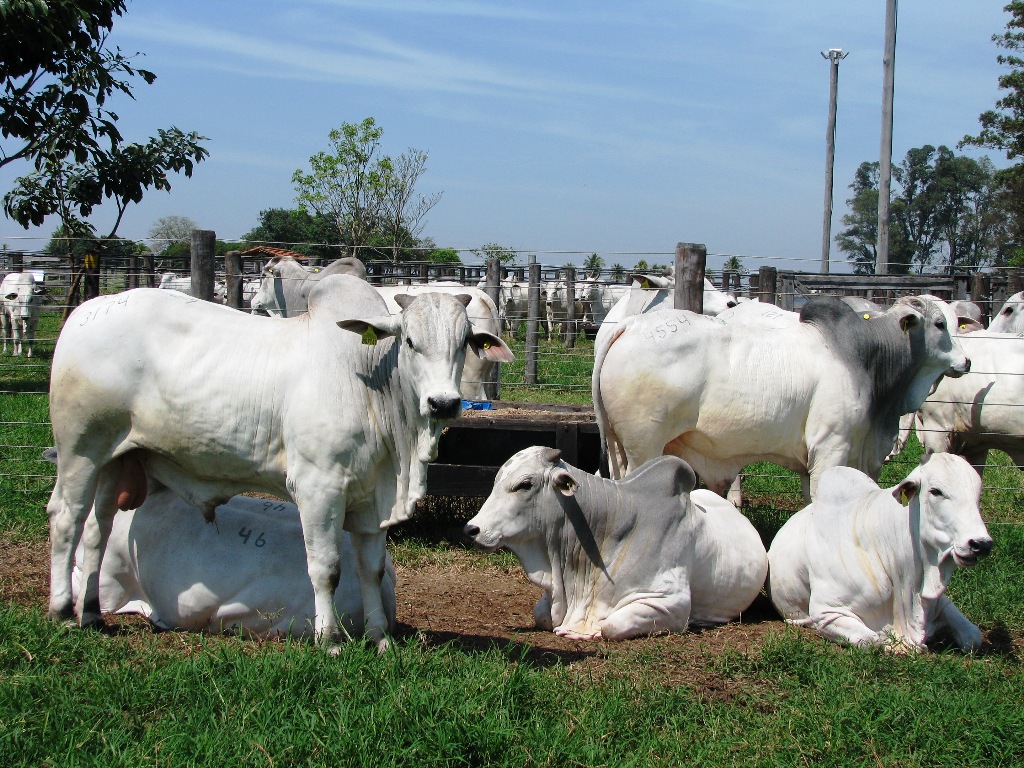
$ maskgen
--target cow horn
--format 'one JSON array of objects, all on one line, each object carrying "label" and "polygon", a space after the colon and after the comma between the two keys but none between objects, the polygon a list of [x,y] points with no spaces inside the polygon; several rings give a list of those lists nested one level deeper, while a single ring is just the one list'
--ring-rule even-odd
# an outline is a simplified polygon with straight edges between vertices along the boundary
[{"label": "cow horn", "polygon": [[543,453],[541,457],[544,462],[552,464],[556,464],[561,458],[562,453],[561,450],[553,448],[548,448]]}]

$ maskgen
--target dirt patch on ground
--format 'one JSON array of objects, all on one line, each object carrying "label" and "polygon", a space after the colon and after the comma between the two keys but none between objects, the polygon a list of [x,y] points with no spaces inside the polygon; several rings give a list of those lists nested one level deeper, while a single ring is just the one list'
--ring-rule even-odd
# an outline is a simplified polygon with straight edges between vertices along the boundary
[{"label": "dirt patch on ground", "polygon": [[[680,634],[612,643],[566,639],[534,628],[533,607],[541,591],[528,582],[520,570],[496,566],[474,552],[455,550],[446,552],[442,562],[397,567],[397,637],[414,638],[429,648],[449,645],[470,652],[499,648],[511,657],[541,666],[565,665],[578,674],[593,677],[620,670],[620,660],[638,654],[643,657],[644,673],[659,677],[666,684],[686,685],[713,699],[729,698],[740,693],[735,682],[719,676],[712,661],[729,650],[743,654],[757,652],[771,634],[788,631],[764,595],[757,600],[739,621],[714,629],[693,630]],[[10,541],[0,538],[0,600],[45,610],[48,591],[49,555],[46,543]],[[1020,656],[1024,646],[1024,636],[993,630],[987,634],[989,652]],[[113,634],[152,638],[153,631],[145,620],[119,617],[107,620]],[[202,647],[182,633],[166,632],[158,635],[170,648],[200,651]]]}]

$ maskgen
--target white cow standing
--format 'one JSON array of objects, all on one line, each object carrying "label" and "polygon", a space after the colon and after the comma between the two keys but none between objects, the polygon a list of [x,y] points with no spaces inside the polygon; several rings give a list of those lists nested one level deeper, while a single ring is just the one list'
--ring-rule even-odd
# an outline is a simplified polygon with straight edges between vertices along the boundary
[{"label": "white cow standing", "polygon": [[27,357],[32,357],[35,339],[43,298],[43,287],[37,284],[32,272],[16,272],[6,275],[0,283],[0,335],[3,345],[2,349],[6,354],[10,339],[12,355],[20,356],[24,350]]},{"label": "white cow standing", "polygon": [[948,452],[962,455],[981,472],[986,463],[989,450],[996,449],[1006,452],[1019,467],[1024,464],[1024,340],[1017,333],[999,333],[983,330],[961,335],[959,342],[972,361],[971,371],[958,379],[942,379],[917,412],[914,421],[915,431],[927,453]]},{"label": "white cow standing", "polygon": [[[308,637],[314,633],[315,606],[313,589],[306,569],[304,543],[299,514],[294,503],[238,496],[217,507],[215,523],[208,522],[199,510],[165,488],[157,488],[138,509],[119,511],[114,518],[99,574],[100,609],[104,613],[141,614],[159,629],[216,633],[235,632],[260,637]],[[362,600],[351,537],[343,531],[339,545],[341,572],[333,604],[345,636],[360,636],[364,626]],[[393,631],[395,620],[395,572],[390,556],[386,554],[380,593],[389,632]],[[76,596],[81,587],[81,570],[76,567],[72,579]]]},{"label": "white cow standing", "polygon": [[838,299],[824,298],[807,303],[798,322],[773,329],[726,322],[685,311],[656,312],[629,318],[595,359],[593,396],[596,416],[607,450],[611,477],[621,477],[655,456],[671,453],[690,463],[709,488],[721,494],[748,463],[769,460],[801,474],[806,498],[813,498],[817,478],[827,467],[846,464],[875,475],[895,442],[901,414],[917,410],[940,375],[960,376],[971,367],[955,336],[951,336],[943,308],[918,298],[916,305],[900,304],[885,313],[865,319]]},{"label": "white cow standing", "polygon": [[353,257],[339,258],[326,267],[307,268],[291,256],[275,256],[263,267],[261,285],[249,301],[253,312],[261,312],[278,317],[293,317],[307,312],[310,293],[319,281],[332,275],[349,275],[365,280],[367,271],[362,261]]},{"label": "white cow standing", "polygon": [[[385,648],[388,619],[381,601],[386,527],[408,518],[426,489],[426,463],[435,458],[442,426],[460,412],[459,380],[467,349],[499,361],[513,359],[502,339],[473,328],[466,315],[464,299],[432,293],[404,302],[401,316],[391,316],[381,296],[364,281],[347,275],[321,280],[310,294],[308,315],[294,319],[262,318],[159,289],[141,289],[85,302],[69,316],[56,346],[51,374],[50,411],[58,458],[57,481],[49,503],[51,543],[51,618],[101,624],[98,573],[116,509],[138,508],[145,496],[148,475],[212,517],[216,507],[237,493],[252,490],[292,499],[298,506],[316,609],[316,635],[320,645],[331,646],[338,633],[333,598],[341,573],[339,543],[342,528],[351,534],[369,639]],[[85,531],[82,567],[85,588],[73,602],[71,586],[72,561],[91,509],[99,524]]]},{"label": "white cow standing", "polygon": [[533,611],[538,626],[569,638],[618,640],[655,633],[684,631],[689,624],[718,624],[737,618],[761,592],[767,570],[767,557],[759,535],[748,520],[729,503],[708,491],[694,491],[695,477],[689,466],[674,457],[658,457],[624,480],[612,481],[592,475],[561,461],[559,450],[535,446],[516,453],[499,469],[492,492],[480,510],[465,526],[465,534],[481,549],[509,548],[520,561],[529,579],[545,591]]},{"label": "white cow standing", "polygon": [[791,517],[778,532],[769,549],[769,592],[775,607],[788,622],[813,628],[829,640],[859,645],[884,646],[897,651],[926,649],[926,643],[942,630],[948,630],[957,646],[970,652],[982,646],[982,634],[944,594],[950,577],[956,567],[971,566],[991,551],[993,544],[980,513],[981,479],[964,459],[950,454],[934,454],[912,472],[895,488],[881,489],[870,477],[850,467],[833,467],[823,474],[815,501]]}]

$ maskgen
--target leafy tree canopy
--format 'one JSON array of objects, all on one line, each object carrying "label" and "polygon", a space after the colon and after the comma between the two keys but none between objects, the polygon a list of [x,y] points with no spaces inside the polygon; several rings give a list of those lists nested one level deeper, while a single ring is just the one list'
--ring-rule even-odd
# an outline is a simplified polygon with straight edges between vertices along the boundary
[{"label": "leafy tree canopy", "polygon": [[518,255],[516,251],[510,248],[494,243],[489,243],[470,251],[477,257],[485,261],[492,257],[497,257],[500,263],[504,265],[511,266],[515,265]]},{"label": "leafy tree canopy", "polygon": [[65,232],[86,236],[91,229],[84,220],[105,200],[114,200],[118,215],[108,237],[113,237],[129,204],[139,202],[147,188],[170,190],[169,174],[179,172],[191,177],[195,164],[209,156],[200,143],[205,138],[173,127],[162,129],[145,143],[125,143],[117,127],[118,115],[109,109],[108,101],[115,93],[132,97],[134,78],[151,85],[156,75],[135,65],[118,50],[107,47],[107,37],[116,18],[125,12],[125,0],[77,0],[57,3],[40,0],[0,0],[0,135],[0,167],[22,160],[32,167],[28,174],[17,179],[3,200],[5,215],[25,227],[42,224],[46,216],[58,214]]}]

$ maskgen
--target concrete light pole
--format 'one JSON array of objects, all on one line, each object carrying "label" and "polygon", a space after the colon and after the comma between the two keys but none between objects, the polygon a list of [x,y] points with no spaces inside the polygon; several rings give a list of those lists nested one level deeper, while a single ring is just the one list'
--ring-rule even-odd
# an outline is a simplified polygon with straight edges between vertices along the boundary
[{"label": "concrete light pole", "polygon": [[845,58],[849,53],[839,48],[832,48],[820,54],[830,62],[830,94],[828,123],[826,133],[826,168],[821,265],[820,274],[829,274],[829,263],[831,232],[831,224],[833,209],[833,176],[837,103],[838,71],[839,61]]},{"label": "concrete light pole", "polygon": [[882,127],[879,173],[879,198],[878,203],[876,257],[875,274],[882,275],[889,273],[889,240],[890,224],[889,213],[890,205],[893,121],[894,76],[897,16],[897,0],[887,0],[886,7],[885,34],[885,46],[883,58],[883,82]]}]

